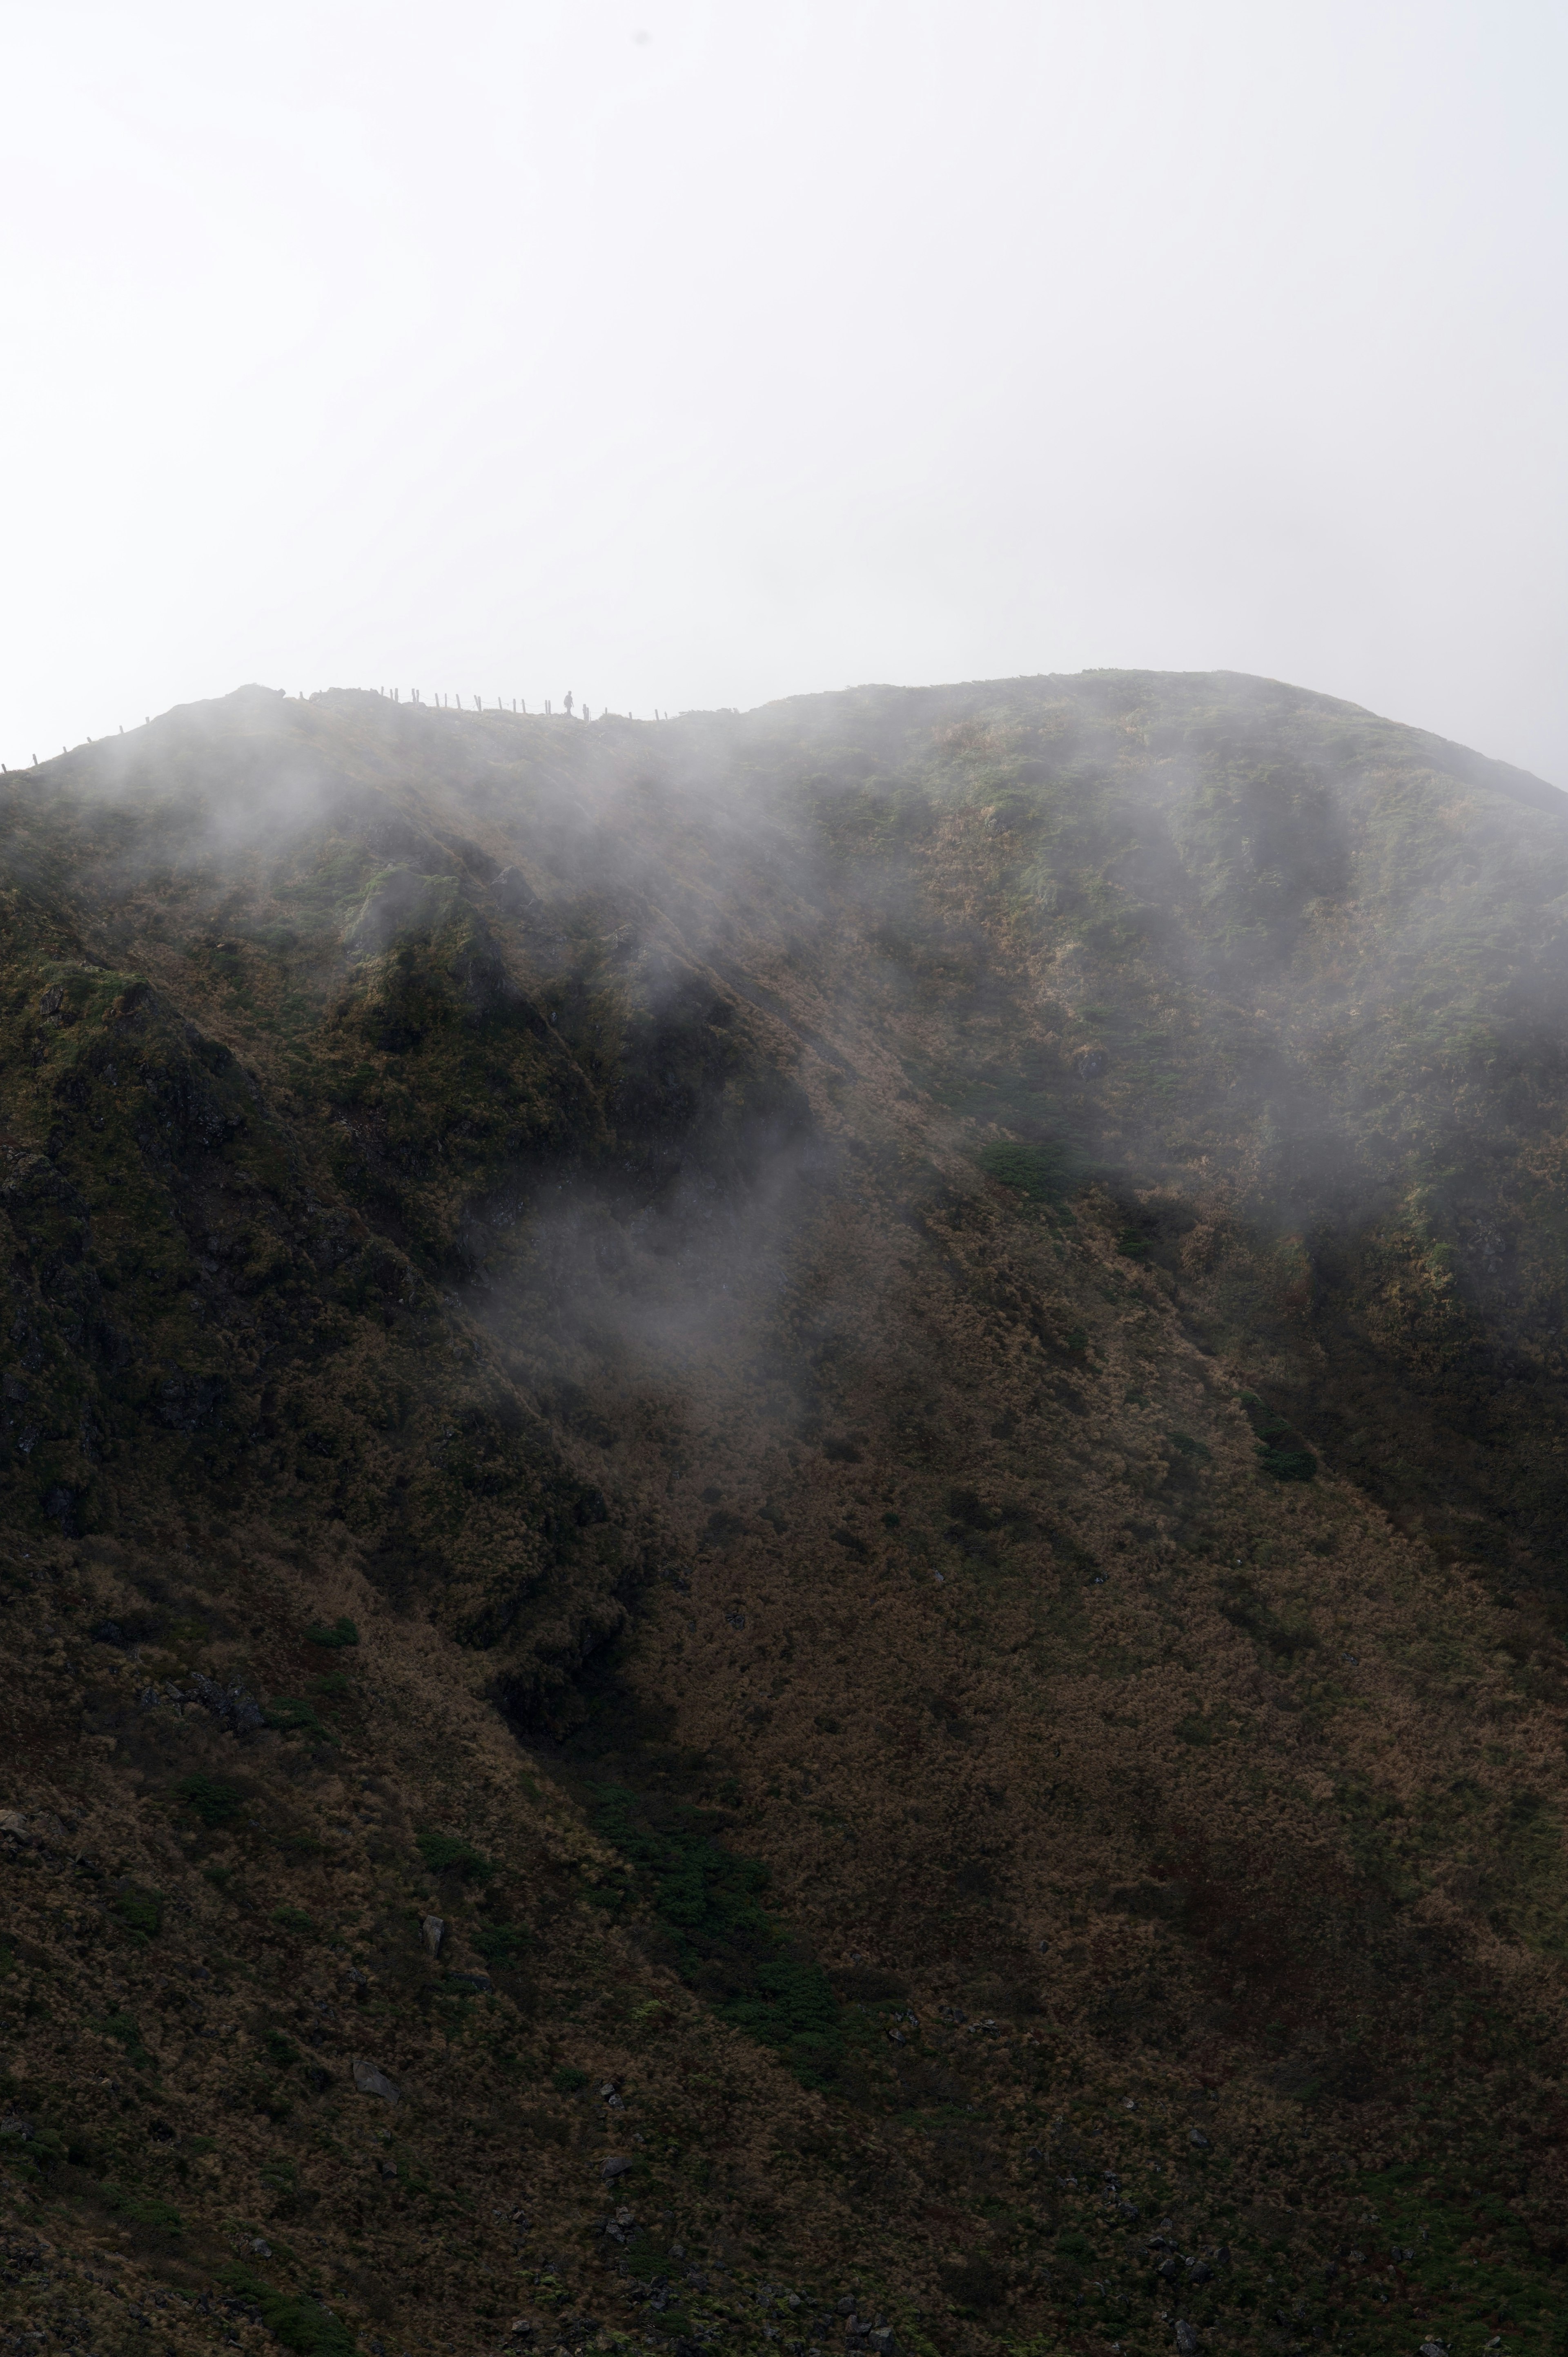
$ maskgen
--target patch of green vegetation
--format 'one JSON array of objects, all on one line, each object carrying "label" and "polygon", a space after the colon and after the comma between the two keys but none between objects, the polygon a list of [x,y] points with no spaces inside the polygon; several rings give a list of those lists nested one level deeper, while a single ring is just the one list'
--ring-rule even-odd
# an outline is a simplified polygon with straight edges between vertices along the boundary
[{"label": "patch of green vegetation", "polygon": [[1280,1480],[1310,1480],[1316,1476],[1316,1459],[1313,1453],[1304,1448],[1275,1448],[1260,1443],[1258,1452],[1262,1470]]},{"label": "patch of green vegetation", "polygon": [[497,1867],[464,1839],[432,1830],[424,1830],[416,1835],[416,1846],[425,1866],[434,1873],[450,1873],[466,1881],[487,1882],[497,1873]]},{"label": "patch of green vegetation", "polygon": [[716,1840],[717,1820],[688,1804],[641,1797],[621,1786],[599,1787],[593,1814],[594,1827],[630,1859],[652,1899],[655,1915],[672,1941],[682,1976],[713,2001],[724,2018],[780,2054],[806,2086],[830,2085],[845,2050],[839,2005],[823,1968],[800,1948],[761,1903],[770,1875],[764,1863],[738,1856]]},{"label": "patch of green vegetation", "polygon": [[1503,2196],[1452,2183],[1434,2185],[1429,2171],[1412,2164],[1400,2164],[1357,2178],[1357,2193],[1378,2212],[1378,2242],[1404,2251],[1403,2273],[1421,2288],[1425,2317],[1423,2335],[1453,2348],[1477,2348],[1502,2325],[1509,2334],[1552,2335],[1539,2344],[1557,2352],[1568,2346],[1563,2330],[1565,2287],[1563,2271],[1549,2251],[1539,2248]]},{"label": "patch of green vegetation", "polygon": [[527,1927],[510,1924],[493,1924],[480,1927],[473,1933],[473,1945],[488,1964],[503,1968],[515,1962],[532,1943],[532,1936]]},{"label": "patch of green vegetation", "polygon": [[105,2182],[102,2189],[102,2197],[107,2207],[132,2224],[148,2231],[170,2236],[178,2236],[184,2233],[184,2220],[177,2208],[156,2195],[128,2192],[114,2183]]},{"label": "patch of green vegetation", "polygon": [[1205,1444],[1184,1433],[1173,1431],[1165,1436],[1169,1443],[1182,1456],[1195,1461],[1212,1462],[1212,1452]]},{"label": "patch of green vegetation", "polygon": [[286,1829],[276,1836],[278,1848],[291,1863],[297,1864],[323,1854],[326,1846],[320,1838],[303,1828]]},{"label": "patch of green vegetation", "polygon": [[1280,1480],[1310,1480],[1316,1475],[1317,1458],[1286,1418],[1272,1408],[1255,1393],[1246,1389],[1238,1395],[1255,1436],[1255,1448],[1262,1470]]},{"label": "patch of green vegetation", "polygon": [[297,2357],[351,2357],[358,2345],[354,2335],[340,2319],[308,2296],[275,2290],[247,2268],[237,2266],[224,2270],[222,2279],[232,2292],[255,2305],[271,2334]]},{"label": "patch of green vegetation", "polygon": [[556,2068],[551,2074],[551,2083],[559,2093],[569,2094],[579,2091],[588,2083],[588,2074],[576,2066],[564,2064]]},{"label": "patch of green vegetation", "polygon": [[313,1624],[304,1631],[305,1641],[318,1647],[337,1649],[357,1646],[360,1641],[355,1621],[343,1615],[330,1627],[318,1623]]},{"label": "patch of green vegetation", "polygon": [[1531,1946],[1561,1955],[1568,1940],[1565,1920],[1563,1847],[1560,1814],[1538,1793],[1524,1788],[1511,1793],[1497,1829],[1498,1867],[1493,1881],[1498,1906],[1493,1921],[1505,1915],[1517,1933]]},{"label": "patch of green vegetation", "polygon": [[122,2044],[132,2065],[138,2069],[152,2072],[155,2068],[154,2059],[144,2044],[138,2024],[128,2012],[119,2011],[97,2021],[94,2026],[103,2034],[115,2040]]},{"label": "patch of green vegetation", "polygon": [[335,1744],[338,1739],[320,1719],[313,1705],[306,1701],[288,1696],[275,1696],[268,1705],[263,1714],[267,1726],[282,1731],[301,1731]]},{"label": "patch of green vegetation", "polygon": [[178,1795],[207,1827],[215,1829],[231,1824],[244,1807],[246,1796],[240,1787],[228,1779],[199,1770],[185,1777],[176,1788]]},{"label": "patch of green vegetation", "polygon": [[125,1929],[140,1939],[152,1939],[161,1931],[163,1917],[163,1901],[159,1892],[133,1885],[132,1887],[116,1894],[111,1904],[111,1910]]},{"label": "patch of green vegetation", "polygon": [[[26,2161],[33,2168],[49,2170],[75,2156],[57,2128],[42,2124],[35,2126],[27,2144]],[[22,2157],[19,2139],[14,2147],[11,2138],[6,2137],[6,2158],[14,2160]]]},{"label": "patch of green vegetation", "polygon": [[1079,1177],[1067,1147],[1059,1144],[1030,1145],[1013,1140],[992,1140],[982,1148],[977,1158],[985,1176],[1017,1191],[1034,1202],[1058,1202],[1071,1189]]},{"label": "patch of green vegetation", "polygon": [[[639,2228],[628,2238],[624,2247],[624,2257],[628,2274],[638,2280],[654,2282],[671,2272],[668,2250],[643,2228]],[[673,2329],[668,2310],[660,2319],[661,2330],[669,2334]]]},{"label": "patch of green vegetation", "polygon": [[307,1911],[293,1905],[281,1905],[273,1910],[271,1921],[277,1927],[289,1932],[302,1936],[312,1934],[316,1928],[314,1920]]}]

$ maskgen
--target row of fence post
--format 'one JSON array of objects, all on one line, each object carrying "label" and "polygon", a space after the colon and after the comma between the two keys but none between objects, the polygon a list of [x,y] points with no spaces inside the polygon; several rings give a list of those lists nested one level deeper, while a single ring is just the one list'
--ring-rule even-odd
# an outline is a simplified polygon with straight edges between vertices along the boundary
[{"label": "row of fence post", "polygon": [[[410,706],[427,709],[463,710],[462,699],[436,695],[433,705],[427,705],[421,691],[410,690]],[[574,711],[574,694],[569,690],[564,699],[564,717],[579,717],[586,723],[592,716],[586,703]],[[510,712],[516,716],[529,716],[525,699],[511,699]],[[386,699],[402,704],[402,690],[381,688],[376,692]],[[510,709],[506,701],[498,697],[493,710],[503,715]],[[478,696],[472,698],[474,712],[482,714],[488,708]],[[633,714],[611,715],[601,705],[600,719],[613,716],[633,719]],[[542,716],[554,716],[551,699],[543,700]],[[657,721],[669,720],[670,715],[656,708],[652,717]],[[308,701],[307,691],[300,690],[299,701]],[[0,763],[0,774],[9,774],[7,764]],[[34,752],[31,766],[38,767],[38,756]],[[119,734],[124,734],[124,724],[119,724]],[[150,727],[150,715],[143,722]],[[90,736],[85,741],[90,745],[94,741]],[[62,745],[62,756],[69,750]]]}]

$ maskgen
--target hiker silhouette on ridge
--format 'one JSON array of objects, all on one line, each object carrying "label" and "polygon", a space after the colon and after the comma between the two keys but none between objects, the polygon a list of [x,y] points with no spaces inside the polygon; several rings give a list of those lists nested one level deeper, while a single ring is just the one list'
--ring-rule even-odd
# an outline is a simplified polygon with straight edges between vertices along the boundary
[{"label": "hiker silhouette on ridge", "polygon": [[572,691],[568,691],[564,699],[564,710],[568,717],[572,716],[574,698]]}]

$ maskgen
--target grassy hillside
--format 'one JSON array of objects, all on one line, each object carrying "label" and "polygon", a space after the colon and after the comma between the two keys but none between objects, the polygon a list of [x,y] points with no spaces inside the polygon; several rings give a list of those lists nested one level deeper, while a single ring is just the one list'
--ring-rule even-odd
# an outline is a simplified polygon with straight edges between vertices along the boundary
[{"label": "grassy hillside", "polygon": [[0,1196],[11,1303],[0,1332],[4,1695],[0,2309],[80,2348],[424,2352],[601,2346],[969,2351],[1568,2347],[1561,2085],[1567,1898],[1563,1638],[1568,805],[1537,780],[1325,698],[1237,676],[1100,673],[927,691],[872,689],[656,726],[428,712],[349,692],[296,702],[249,688],[0,786]]}]

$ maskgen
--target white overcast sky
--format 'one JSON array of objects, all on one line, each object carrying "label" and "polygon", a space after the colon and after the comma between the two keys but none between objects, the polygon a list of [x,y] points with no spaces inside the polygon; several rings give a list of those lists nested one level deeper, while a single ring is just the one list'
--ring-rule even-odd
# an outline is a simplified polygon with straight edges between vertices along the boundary
[{"label": "white overcast sky", "polygon": [[1342,694],[1568,781],[1564,648],[1568,13],[1559,0],[0,0],[0,756],[14,764],[241,682],[582,700],[646,714],[875,681],[930,682],[1104,665],[1247,669]]}]

